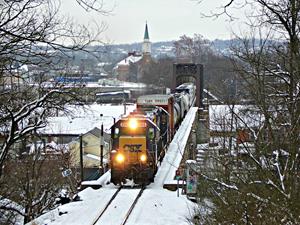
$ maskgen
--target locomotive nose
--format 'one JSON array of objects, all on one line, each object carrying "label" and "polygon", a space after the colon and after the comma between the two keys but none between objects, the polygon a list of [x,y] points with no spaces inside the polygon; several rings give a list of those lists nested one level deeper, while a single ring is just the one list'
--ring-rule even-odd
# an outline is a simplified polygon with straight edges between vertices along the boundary
[{"label": "locomotive nose", "polygon": [[126,164],[137,164],[141,162],[144,163],[147,161],[146,142],[146,137],[144,136],[136,137],[135,135],[134,137],[130,136],[121,136],[120,139],[119,150],[119,154],[123,154],[124,155]]}]

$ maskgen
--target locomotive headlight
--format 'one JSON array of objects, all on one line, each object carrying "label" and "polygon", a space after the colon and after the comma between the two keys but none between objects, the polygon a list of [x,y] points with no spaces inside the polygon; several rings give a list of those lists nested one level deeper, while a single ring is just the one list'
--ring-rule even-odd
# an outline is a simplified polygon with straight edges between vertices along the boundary
[{"label": "locomotive headlight", "polygon": [[120,163],[124,162],[125,158],[123,154],[119,154],[116,156],[116,160],[119,164]]},{"label": "locomotive headlight", "polygon": [[132,118],[129,120],[129,125],[130,129],[131,129],[135,130],[138,126],[138,123],[136,119]]},{"label": "locomotive headlight", "polygon": [[143,154],[140,156],[140,160],[143,162],[144,162],[148,159],[147,158],[145,154]]}]

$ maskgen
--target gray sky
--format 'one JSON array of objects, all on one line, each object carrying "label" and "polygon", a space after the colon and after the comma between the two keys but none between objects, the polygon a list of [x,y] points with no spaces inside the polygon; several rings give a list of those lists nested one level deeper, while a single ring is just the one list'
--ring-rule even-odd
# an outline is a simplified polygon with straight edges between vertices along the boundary
[{"label": "gray sky", "polygon": [[116,44],[123,43],[142,42],[145,24],[147,20],[149,30],[150,40],[151,42],[175,40],[184,34],[191,36],[195,33],[202,34],[204,37],[212,40],[217,38],[222,39],[227,39],[232,37],[232,27],[238,28],[238,20],[234,23],[229,23],[226,17],[216,19],[210,18],[203,18],[200,13],[207,13],[218,8],[220,4],[228,2],[228,0],[205,0],[200,4],[192,0],[110,0],[112,1],[105,0],[107,9],[114,8],[111,14],[107,16],[103,16],[95,13],[86,13],[77,5],[75,0],[66,0],[62,1],[62,11],[78,20],[78,22],[88,24],[92,20],[99,22],[105,22],[107,25],[107,29],[102,35],[103,40],[112,42]]}]

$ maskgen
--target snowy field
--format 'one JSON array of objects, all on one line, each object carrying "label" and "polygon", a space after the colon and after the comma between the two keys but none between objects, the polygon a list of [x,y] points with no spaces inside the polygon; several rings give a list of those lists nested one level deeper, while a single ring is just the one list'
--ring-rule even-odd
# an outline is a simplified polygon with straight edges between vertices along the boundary
[{"label": "snowy field", "polygon": [[[187,199],[185,195],[180,194],[177,198],[177,193],[163,189],[163,183],[172,181],[176,170],[179,165],[186,142],[194,120],[197,108],[192,108],[188,113],[185,119],[176,134],[161,165],[155,178],[155,182],[147,187],[134,209],[126,224],[131,225],[172,225],[176,224],[181,225],[188,225],[187,218],[191,217],[196,205]],[[69,203],[51,211],[28,224],[46,225],[61,225],[65,224],[80,225],[88,225],[92,224],[116,190],[118,188],[112,184],[106,184],[110,177],[109,171],[100,178],[97,182],[105,186],[100,189],[95,190],[88,188],[80,192],[81,201]],[[127,201],[131,201],[129,196],[119,196],[123,199],[124,204],[112,205],[112,211],[122,212],[128,210]],[[102,218],[97,224],[110,225],[118,224],[119,218],[107,216]]]},{"label": "snowy field", "polygon": [[67,110],[73,114],[70,116],[66,116],[50,117],[47,119],[48,123],[46,127],[39,132],[46,134],[71,134],[78,135],[83,134],[91,130],[96,127],[100,129],[103,122],[104,129],[106,133],[110,133],[110,128],[113,124],[114,119],[118,120],[121,116],[126,115],[133,111],[137,106],[134,104],[121,105],[101,104],[92,104],[83,108],[69,107]]}]

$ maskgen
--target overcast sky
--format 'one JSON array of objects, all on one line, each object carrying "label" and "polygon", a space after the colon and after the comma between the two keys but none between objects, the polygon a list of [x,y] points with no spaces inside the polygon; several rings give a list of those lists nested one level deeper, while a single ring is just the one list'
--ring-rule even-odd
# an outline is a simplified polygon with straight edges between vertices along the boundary
[{"label": "overcast sky", "polygon": [[102,35],[103,40],[112,42],[116,44],[123,43],[142,42],[146,20],[148,24],[150,40],[151,42],[175,40],[184,35],[192,36],[194,33],[201,34],[206,38],[211,40],[216,39],[228,39],[232,37],[232,27],[239,27],[238,23],[233,24],[228,22],[226,17],[215,19],[202,17],[200,13],[208,13],[213,10],[215,10],[223,3],[228,2],[228,0],[204,0],[201,4],[197,4],[197,1],[189,0],[105,0],[106,4],[106,9],[114,9],[110,15],[104,16],[94,13],[86,13],[77,5],[75,0],[64,0],[62,3],[63,12],[75,18],[81,23],[90,23],[91,20],[95,20],[99,23],[104,21],[107,25],[107,29]]}]

